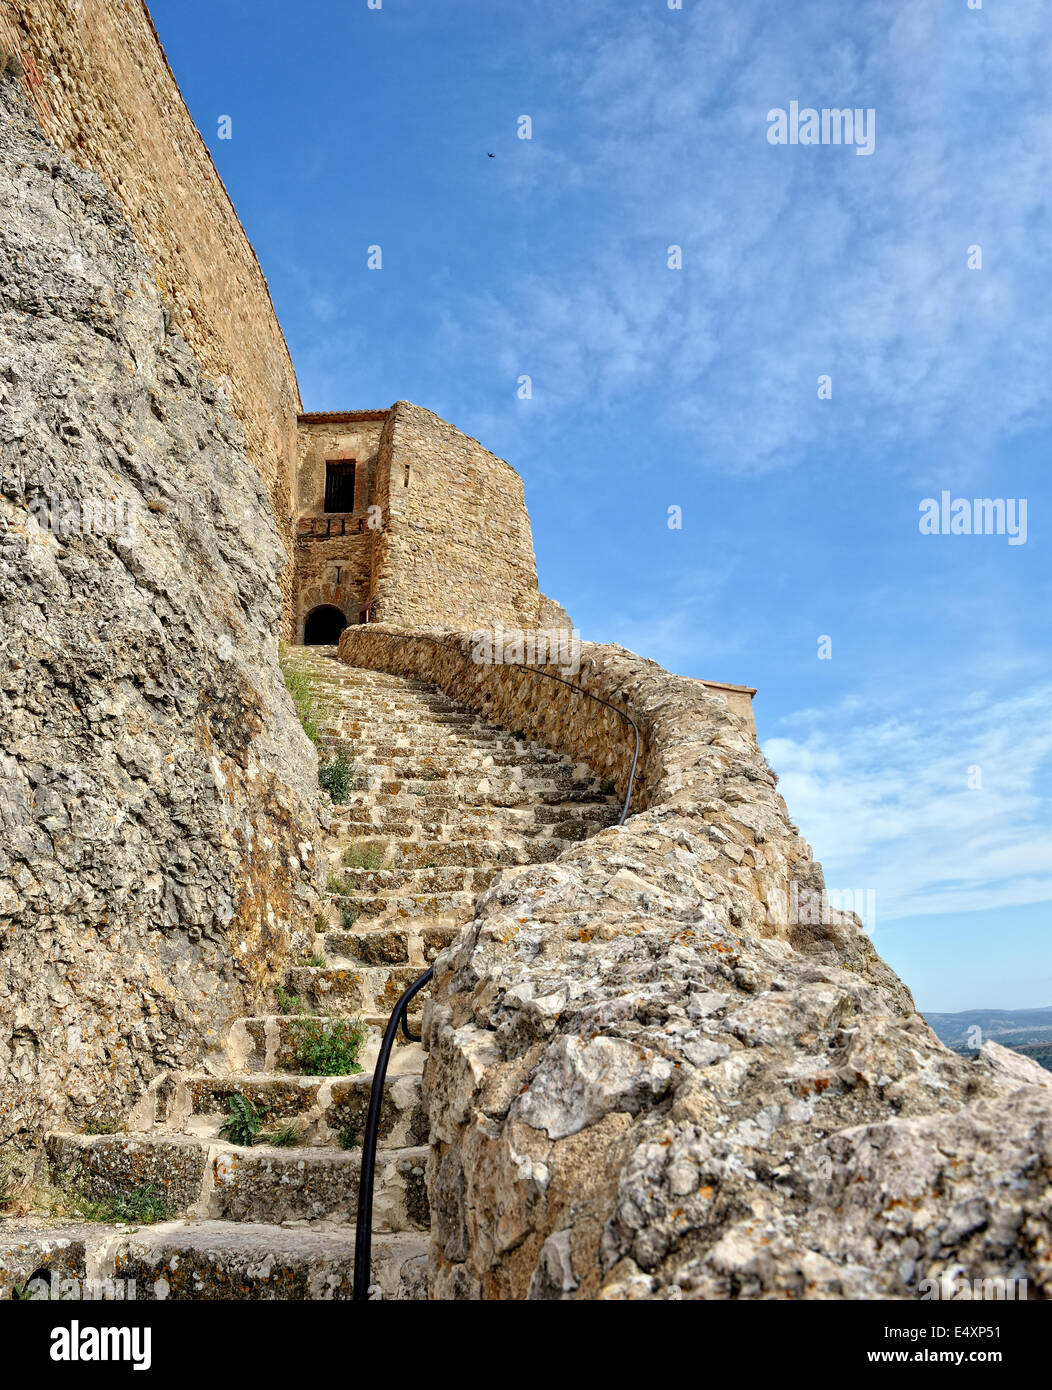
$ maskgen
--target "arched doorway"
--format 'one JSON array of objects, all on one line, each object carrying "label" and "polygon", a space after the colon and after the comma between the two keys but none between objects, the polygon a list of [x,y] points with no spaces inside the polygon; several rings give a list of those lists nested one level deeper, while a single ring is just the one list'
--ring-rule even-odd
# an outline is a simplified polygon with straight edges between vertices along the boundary
[{"label": "arched doorway", "polygon": [[311,611],[306,618],[304,630],[304,645],[336,645],[343,630],[347,625],[347,620],[339,609],[330,605],[322,605]]}]

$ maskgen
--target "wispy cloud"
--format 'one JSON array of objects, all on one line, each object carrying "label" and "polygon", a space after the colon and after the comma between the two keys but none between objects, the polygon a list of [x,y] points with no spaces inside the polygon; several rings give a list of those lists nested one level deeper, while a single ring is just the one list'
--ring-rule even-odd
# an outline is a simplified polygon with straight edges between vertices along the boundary
[{"label": "wispy cloud", "polygon": [[[536,248],[538,268],[481,297],[463,295],[458,314],[480,328],[474,347],[509,372],[528,371],[550,404],[595,409],[661,382],[677,424],[702,440],[709,462],[735,470],[762,470],[799,455],[808,444],[953,434],[977,444],[1045,409],[1045,370],[1052,324],[1025,307],[1052,291],[1052,272],[1046,256],[1052,133],[1046,118],[1052,66],[1043,6],[1025,2],[993,11],[874,4],[853,12],[851,26],[830,23],[828,7],[808,4],[773,10],[709,4],[676,16],[676,27],[630,11],[597,24],[592,7],[576,7],[581,26],[555,69],[548,110],[535,113],[538,147],[510,153],[503,167],[508,196],[527,202],[534,230],[549,215],[550,234]],[[873,107],[877,114],[877,152],[862,160],[845,148],[768,145],[766,113],[795,99],[817,105]],[[666,246],[683,246],[683,270],[666,269]],[[817,378],[833,377],[833,402],[817,401]],[[982,245],[983,269],[968,269],[968,247]],[[591,200],[584,228],[577,204],[582,186]],[[574,236],[560,236],[569,199]],[[571,153],[544,148],[563,133]],[[1009,96],[1014,119],[1001,118]]]},{"label": "wispy cloud", "polygon": [[780,722],[784,732],[766,741],[763,751],[780,776],[780,789],[802,831],[824,864],[830,886],[875,888],[879,919],[964,912],[1052,900],[1052,837],[1048,830],[1052,752],[1052,686],[1040,686],[999,700],[975,690],[939,712],[898,706],[890,694],[878,705],[854,697],[837,707],[802,711]]}]

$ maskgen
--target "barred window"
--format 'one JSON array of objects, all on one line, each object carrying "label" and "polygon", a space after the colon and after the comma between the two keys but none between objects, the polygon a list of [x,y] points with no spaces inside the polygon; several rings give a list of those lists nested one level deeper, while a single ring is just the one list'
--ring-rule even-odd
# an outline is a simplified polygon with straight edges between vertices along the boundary
[{"label": "barred window", "polygon": [[356,466],[355,461],[326,463],[325,497],[324,510],[328,513],[347,513],[354,511],[355,474]]}]

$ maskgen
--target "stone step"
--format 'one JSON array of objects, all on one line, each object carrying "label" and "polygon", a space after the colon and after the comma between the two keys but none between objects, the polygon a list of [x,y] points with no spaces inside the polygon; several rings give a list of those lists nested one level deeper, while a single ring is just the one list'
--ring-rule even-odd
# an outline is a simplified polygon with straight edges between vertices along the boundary
[{"label": "stone step", "polygon": [[362,925],[350,930],[335,929],[325,934],[324,941],[327,954],[344,958],[346,963],[330,961],[327,967],[296,966],[289,970],[286,987],[290,993],[316,1005],[318,1013],[338,1013],[359,995],[357,984],[346,980],[346,975],[379,966],[416,965],[418,974],[432,963],[439,952],[453,943],[459,933],[460,927],[429,922],[401,924],[397,926],[370,926],[366,918]]},{"label": "stone step", "polygon": [[[321,729],[324,734],[343,737],[358,750],[382,745],[447,747],[453,750],[493,747],[523,751],[530,749],[540,754],[551,753],[541,745],[527,744],[501,729],[483,725],[474,720],[435,714],[413,719],[384,718],[385,717],[339,718]],[[553,754],[561,760],[565,755]]]},{"label": "stone step", "polygon": [[[363,1024],[365,1037],[358,1055],[360,1070],[370,1070],[380,1042],[376,1029],[383,1026],[404,990],[423,972],[415,965],[392,965],[382,967],[352,968],[331,967],[330,976],[340,981],[333,1003],[338,1001],[341,1012],[330,1015],[310,1014],[303,1015],[279,1014],[242,1018],[235,1027],[240,1040],[239,1060],[246,1070],[255,1072],[307,1074],[299,1059],[300,1043],[304,1030],[348,1023],[353,1017]],[[414,1013],[422,1009],[422,1000],[414,1002]]]},{"label": "stone step", "polygon": [[[9,1299],[43,1270],[53,1282],[53,1297],[131,1298],[127,1284],[106,1286],[107,1281],[133,1280],[136,1302],[168,1300],[349,1300],[353,1283],[354,1232],[352,1228],[278,1227],[273,1225],[177,1221],[134,1229],[99,1223],[49,1227],[22,1226],[6,1221],[0,1239],[0,1299]],[[427,1237],[415,1232],[392,1234],[375,1232],[372,1245],[371,1298],[425,1300]]]},{"label": "stone step", "polygon": [[341,706],[381,714],[387,711],[408,708],[439,708],[462,711],[467,708],[453,701],[437,687],[419,683],[403,687],[374,685],[370,683],[344,682],[332,684],[331,693],[338,696]]},{"label": "stone step", "polygon": [[401,892],[413,896],[437,892],[471,891],[478,893],[486,889],[499,868],[495,866],[469,868],[455,865],[421,868],[360,868],[340,867],[333,872],[345,884],[347,893],[358,892],[386,893]]},{"label": "stone step", "polygon": [[390,823],[408,819],[430,828],[489,820],[502,825],[527,829],[534,825],[576,821],[584,822],[591,828],[601,828],[619,815],[619,808],[608,802],[588,801],[538,804],[528,800],[516,805],[508,805],[479,794],[461,799],[446,795],[442,799],[446,804],[439,804],[437,798],[393,795],[384,793],[358,792],[341,808],[341,819],[349,825],[368,823],[384,828]]},{"label": "stone step", "polygon": [[443,697],[428,696],[420,691],[399,694],[392,691],[350,692],[345,689],[333,688],[322,693],[319,725],[334,725],[349,721],[359,721],[372,727],[402,720],[409,722],[430,722],[443,716],[455,716],[478,723],[479,716]]},{"label": "stone step", "polygon": [[[386,1148],[410,1148],[427,1143],[429,1128],[422,1090],[422,1076],[418,1073],[388,1074],[385,1085],[378,1129],[378,1144]],[[323,1117],[327,1129],[336,1137],[347,1130],[356,1134],[359,1140],[364,1133],[372,1084],[372,1073],[337,1080],[326,1093]]]},{"label": "stone step", "polygon": [[356,761],[352,791],[379,789],[386,783],[434,784],[443,790],[488,787],[500,790],[518,786],[538,794],[562,792],[566,800],[582,792],[589,793],[588,799],[598,799],[600,784],[595,778],[582,778],[574,768],[563,764],[528,766],[521,761],[494,762],[487,764],[485,757],[470,759],[417,754],[412,756],[386,758],[368,763],[361,759]]},{"label": "stone step", "polygon": [[436,729],[445,729],[463,733],[478,733],[482,738],[512,738],[501,730],[483,724],[473,715],[455,709],[443,710],[435,708],[377,714],[376,710],[363,707],[358,711],[351,711],[344,706],[330,726],[350,733],[353,738],[382,727],[384,734],[393,736],[408,733],[431,733]]},{"label": "stone step", "polygon": [[[361,847],[376,846],[379,868],[494,868],[553,861],[572,841],[539,828],[532,836],[505,834],[499,840],[474,837],[423,840],[401,835],[360,835],[351,842]],[[338,906],[346,895],[341,893],[329,893],[329,903]]]},{"label": "stone step", "polygon": [[533,745],[526,751],[513,740],[491,738],[442,736],[436,733],[431,737],[415,739],[384,736],[377,740],[356,740],[351,750],[352,760],[357,766],[384,765],[395,759],[421,761],[429,758],[465,768],[486,765],[505,768],[518,767],[525,771],[549,770],[550,776],[562,771],[571,772],[576,765],[557,752]]},{"label": "stone step", "polygon": [[[531,820],[513,821],[509,815],[491,814],[475,817],[466,814],[448,822],[424,817],[415,818],[406,813],[385,814],[380,812],[374,820],[347,818],[344,822],[348,844],[364,839],[398,839],[440,847],[452,843],[468,841],[488,840],[506,845],[523,844],[558,833],[557,838],[576,841],[587,838],[601,827],[584,820],[567,818],[554,822],[539,822]],[[430,865],[436,867],[448,860],[435,858]],[[550,853],[545,857],[554,858],[556,854]],[[382,862],[375,867],[386,867]]]},{"label": "stone step", "polygon": [[[346,1078],[242,1072],[219,1077],[203,1073],[169,1073],[136,1110],[135,1127],[149,1133],[191,1134],[201,1138],[218,1138],[220,1124],[229,1115],[231,1098],[237,1094],[267,1113],[269,1126],[288,1120],[301,1122],[311,1143],[328,1143],[346,1127],[364,1122],[372,1080],[371,1069]],[[422,1052],[417,1044],[406,1044],[393,1054],[385,1087],[380,1142],[395,1146],[411,1146],[425,1141],[427,1130],[421,1095]]]},{"label": "stone step", "polygon": [[416,732],[381,729],[376,740],[357,737],[345,730],[333,735],[349,746],[350,757],[356,766],[384,765],[393,759],[430,758],[469,769],[476,767],[488,758],[494,758],[494,766],[508,768],[532,764],[541,768],[572,769],[576,764],[560,755],[535,744],[527,748],[509,737],[475,734],[469,731],[446,737],[429,725]]},{"label": "stone step", "polygon": [[385,804],[383,798],[393,797],[404,803],[413,804],[410,798],[423,801],[425,805],[503,805],[512,806],[550,804],[604,803],[597,787],[584,786],[576,789],[557,786],[549,777],[520,781],[507,777],[497,779],[491,776],[481,779],[474,777],[437,779],[430,781],[420,779],[394,780],[387,778],[377,786],[362,785],[354,788],[346,806],[350,807],[360,804]]},{"label": "stone step", "polygon": [[520,841],[456,840],[422,843],[402,838],[388,841],[390,867],[432,867],[449,864],[470,867],[511,867],[554,860],[570,842],[554,836],[538,837]]},{"label": "stone step", "polygon": [[[353,1295],[354,1230],[324,1231],[256,1224],[204,1221],[167,1223],[141,1229],[117,1241],[112,1258],[114,1277],[135,1280],[137,1300],[349,1300]],[[417,1233],[377,1234],[373,1241],[371,1297],[395,1300],[426,1300],[427,1237]]]},{"label": "stone step", "polygon": [[[396,893],[372,895],[354,892],[341,895],[340,902],[357,912],[359,922],[382,919],[386,925],[396,920],[407,921],[417,917],[446,916],[467,920],[471,915],[477,895],[474,891],[440,891],[417,896]],[[429,843],[426,848],[434,849],[434,843]]]},{"label": "stone step", "polygon": [[406,807],[390,809],[380,807],[372,814],[376,817],[367,827],[370,831],[391,834],[402,833],[404,838],[444,840],[482,837],[501,838],[507,833],[522,837],[537,834],[537,824],[524,812],[517,812],[510,808],[485,807],[481,808],[460,807],[453,810],[439,809],[430,813],[421,808]]},{"label": "stone step", "polygon": [[[297,1146],[279,1147],[260,1142],[244,1147],[219,1139],[135,1132],[102,1136],[54,1133],[46,1137],[46,1151],[52,1174],[59,1184],[72,1181],[91,1198],[130,1196],[146,1186],[176,1214],[188,1214],[195,1219],[246,1222],[324,1222],[330,1225],[354,1225],[361,1164],[361,1148]],[[375,1174],[374,1229],[388,1232],[427,1229],[426,1146],[378,1149]]]}]

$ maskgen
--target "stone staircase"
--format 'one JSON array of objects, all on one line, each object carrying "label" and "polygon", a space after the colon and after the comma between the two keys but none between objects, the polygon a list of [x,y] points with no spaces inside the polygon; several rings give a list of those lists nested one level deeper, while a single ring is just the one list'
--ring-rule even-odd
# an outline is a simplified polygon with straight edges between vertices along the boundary
[{"label": "stone staircase", "polygon": [[[619,806],[585,766],[484,722],[424,682],[343,666],[331,648],[301,648],[294,657],[311,671],[326,700],[328,734],[351,745],[355,769],[349,799],[335,808],[324,856],[330,864],[324,912],[317,921],[313,955],[290,968],[273,1012],[235,1023],[223,1058],[196,1072],[161,1074],[134,1110],[125,1132],[101,1135],[51,1134],[46,1147],[56,1181],[74,1181],[95,1198],[151,1191],[181,1218],[105,1235],[84,1258],[98,1276],[136,1280],[137,1298],[349,1298],[352,1292],[354,1224],[364,1125],[374,1064],[384,1026],[399,996],[469,920],[476,897],[505,866],[545,861],[617,819]],[[428,1215],[425,1178],[428,1126],[421,1095],[422,1048],[402,1039],[392,1058],[381,1121],[375,1188],[372,1296],[393,1299],[425,1298]],[[357,1073],[337,1076],[303,1075],[299,1054],[304,1030],[329,1028],[360,1019],[364,1031]],[[238,1095],[267,1113],[266,1133],[286,1123],[300,1127],[304,1141],[290,1148],[258,1141],[248,1147],[226,1142],[219,1130]],[[410,1021],[419,1032],[419,997]]]}]

